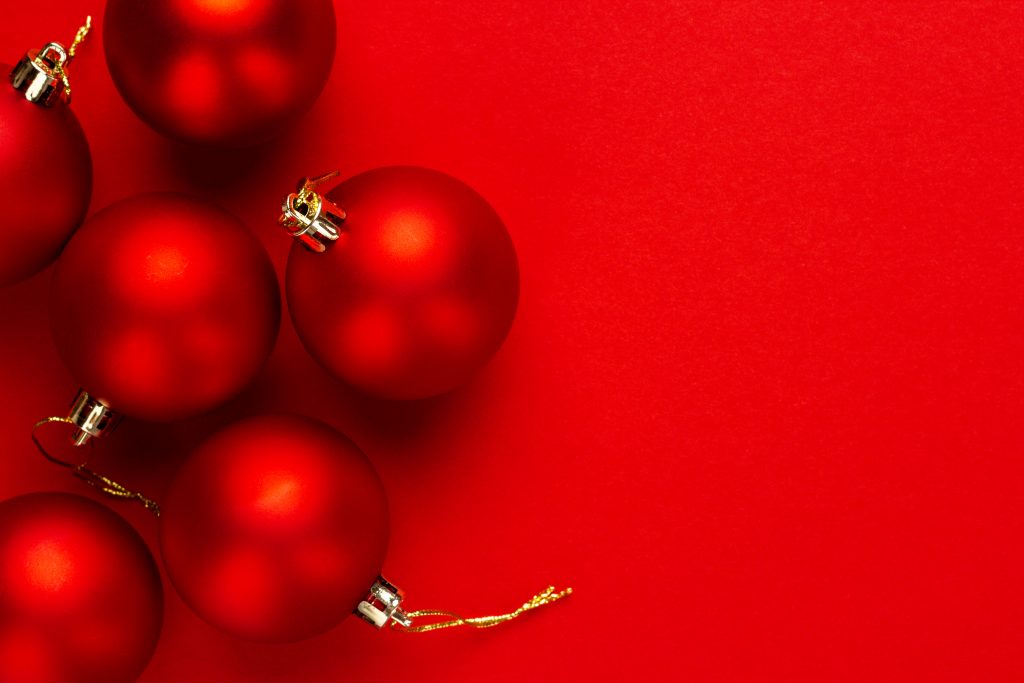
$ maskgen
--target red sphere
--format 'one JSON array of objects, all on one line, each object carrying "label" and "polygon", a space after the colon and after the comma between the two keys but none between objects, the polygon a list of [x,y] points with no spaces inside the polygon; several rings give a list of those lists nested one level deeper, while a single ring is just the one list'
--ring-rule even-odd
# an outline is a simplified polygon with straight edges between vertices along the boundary
[{"label": "red sphere", "polygon": [[166,497],[161,518],[161,546],[167,573],[184,600],[205,620],[234,635],[255,640],[286,642],[308,638],[330,629],[352,613],[380,573],[389,537],[388,507],[383,486],[369,461],[350,440],[321,422],[297,416],[262,416],[235,423],[204,442],[176,476]]},{"label": "red sphere", "polygon": [[460,181],[436,171],[411,166],[375,169],[345,181],[326,196],[347,213],[339,239],[329,245],[325,253],[316,253],[297,243],[291,248],[285,289],[294,326],[308,351],[333,374],[368,393],[390,399],[419,399],[443,393],[464,383],[493,356],[507,335],[516,311],[519,288],[518,264],[513,244],[499,216],[481,196]]},{"label": "red sphere", "polygon": [[0,681],[7,683],[131,683],[137,679],[153,654],[162,625],[163,605],[162,585],[155,562],[143,540],[127,522],[103,506],[79,496],[62,493],[35,493],[0,502]]},{"label": "red sphere", "polygon": [[[88,143],[75,115],[61,100],[48,108],[28,101],[22,92],[0,82],[0,206],[4,207],[4,218],[0,228],[0,286],[17,282],[38,273],[55,259],[72,233],[85,217],[90,202],[92,187],[92,166]],[[0,76],[10,73],[11,67],[0,64]]]},{"label": "red sphere", "polygon": [[69,243],[56,267],[51,294],[51,323],[58,351],[80,386],[121,414],[146,420],[168,421],[202,413],[226,402],[246,387],[263,367],[273,347],[280,321],[280,297],[275,273],[265,249],[238,219],[211,204],[179,195],[154,194],[133,197],[114,204],[90,218]]},{"label": "red sphere", "polygon": [[154,129],[178,140],[223,146],[247,146],[268,140],[312,106],[328,79],[335,52],[335,14],[330,0],[108,0],[104,25],[104,41],[106,57],[114,83],[131,108]]}]

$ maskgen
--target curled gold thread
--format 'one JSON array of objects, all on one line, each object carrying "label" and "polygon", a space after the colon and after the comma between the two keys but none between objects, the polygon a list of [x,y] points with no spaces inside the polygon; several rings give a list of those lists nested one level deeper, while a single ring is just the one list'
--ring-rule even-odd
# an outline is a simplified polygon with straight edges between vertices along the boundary
[{"label": "curled gold thread", "polygon": [[156,516],[160,517],[160,508],[156,502],[140,493],[132,491],[121,484],[88,468],[86,462],[77,465],[60,459],[49,453],[39,440],[37,434],[38,429],[44,425],[54,423],[60,423],[75,426],[70,419],[63,417],[48,417],[36,423],[33,428],[31,438],[37,449],[48,461],[71,470],[72,474],[89,485],[112,497],[131,500],[136,500]]},{"label": "curled gold thread", "polygon": [[420,633],[462,626],[469,626],[480,629],[493,627],[516,618],[527,612],[556,602],[572,594],[572,587],[557,592],[553,586],[549,586],[514,611],[505,614],[481,617],[465,618],[451,612],[439,610],[418,610],[407,613],[408,617],[412,619],[430,616],[448,617],[447,620],[416,626],[405,627],[393,621],[389,623],[393,630],[408,633]]},{"label": "curled gold thread", "polygon": [[62,81],[67,102],[70,102],[72,93],[70,83],[66,69],[68,64],[76,55],[78,47],[82,44],[92,28],[92,20],[91,16],[87,16],[85,24],[79,28],[68,50],[68,59],[66,64],[57,64],[54,68],[54,72]]},{"label": "curled gold thread", "polygon": [[87,16],[85,24],[79,28],[68,51],[69,58],[75,58],[77,47],[82,44],[92,27],[92,20],[91,16]]}]

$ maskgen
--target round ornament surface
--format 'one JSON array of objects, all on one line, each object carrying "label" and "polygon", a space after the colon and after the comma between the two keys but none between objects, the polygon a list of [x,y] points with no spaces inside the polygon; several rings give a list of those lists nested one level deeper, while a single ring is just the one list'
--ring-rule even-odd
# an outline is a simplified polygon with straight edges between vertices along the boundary
[{"label": "round ornament surface", "polygon": [[[0,84],[0,201],[5,213],[0,230],[0,286],[12,284],[35,275],[54,261],[67,241],[86,216],[92,193],[92,165],[88,141],[75,115],[64,101],[58,100],[47,106],[27,100],[23,92],[10,86],[6,80]],[[13,69],[7,65],[0,65],[0,74],[6,77]]]},{"label": "round ornament surface", "polygon": [[163,606],[162,585],[155,562],[143,540],[127,522],[106,507],[83,497],[64,493],[34,493],[0,502],[0,681],[15,683],[133,683],[152,657],[162,626]]},{"label": "round ornament surface", "polygon": [[57,265],[51,291],[51,325],[58,351],[77,382],[99,401],[125,416],[154,421],[169,421],[204,413],[235,397],[257,376],[272,351],[280,321],[280,295],[272,264],[262,245],[237,218],[210,203],[174,194],[146,194],[119,201],[91,217],[69,243]]},{"label": "round ornament surface", "polygon": [[236,636],[253,640],[288,642],[308,638],[329,630],[354,611],[378,577],[387,548],[389,529],[387,500],[381,481],[365,455],[348,439],[320,421],[298,416],[273,415],[248,418],[225,428],[200,445],[175,478],[165,499],[160,524],[163,556],[169,576],[184,600],[206,621]]},{"label": "round ornament surface", "polygon": [[187,142],[216,146],[245,147],[273,138],[314,104],[328,79],[335,55],[336,25],[332,0],[133,0],[108,0],[104,24],[104,47],[113,82],[128,104],[145,123],[164,135]]},{"label": "round ornament surface", "polygon": [[483,197],[459,180],[439,172],[419,167],[388,167],[369,171],[344,181],[324,196],[346,214],[339,226],[339,236],[319,254],[297,240],[289,255],[285,290],[293,323],[308,352],[335,376],[372,395],[390,399],[420,399],[444,393],[464,384],[496,353],[511,328],[519,297],[519,269],[513,242],[499,216]]}]

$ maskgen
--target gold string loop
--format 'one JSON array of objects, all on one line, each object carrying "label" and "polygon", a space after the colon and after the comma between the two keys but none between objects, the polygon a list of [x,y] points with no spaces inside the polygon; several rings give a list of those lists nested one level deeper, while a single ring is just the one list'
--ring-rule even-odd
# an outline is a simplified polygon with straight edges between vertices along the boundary
[{"label": "gold string loop", "polygon": [[66,63],[54,65],[53,73],[60,78],[63,84],[66,102],[70,103],[71,99],[71,87],[66,69],[76,55],[78,47],[82,44],[92,28],[92,20],[91,16],[87,16],[85,24],[79,28],[67,52],[68,56]]},{"label": "gold string loop", "polygon": [[73,421],[65,417],[48,417],[36,423],[32,430],[31,438],[37,449],[46,459],[52,463],[71,470],[72,474],[87,484],[112,497],[137,501],[156,516],[160,517],[160,508],[156,502],[140,493],[131,490],[117,482],[88,468],[87,462],[76,464],[60,459],[48,452],[39,439],[37,433],[40,427],[53,423],[58,423],[76,426]]},{"label": "gold string loop", "polygon": [[554,603],[572,594],[572,587],[557,592],[554,586],[550,586],[513,611],[505,614],[490,616],[467,618],[462,617],[452,612],[437,610],[419,610],[408,612],[407,616],[412,619],[424,617],[444,617],[448,619],[420,625],[404,626],[395,621],[391,621],[390,625],[393,630],[408,633],[421,633],[462,626],[468,626],[480,629],[490,628],[514,619],[529,611]]}]

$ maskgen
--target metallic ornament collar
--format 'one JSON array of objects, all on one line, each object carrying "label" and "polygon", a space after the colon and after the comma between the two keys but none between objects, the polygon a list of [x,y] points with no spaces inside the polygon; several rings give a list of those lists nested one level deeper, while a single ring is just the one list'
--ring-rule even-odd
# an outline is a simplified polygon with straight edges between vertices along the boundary
[{"label": "metallic ornament collar", "polygon": [[299,181],[296,191],[285,198],[282,204],[282,213],[278,221],[291,235],[312,251],[319,253],[325,252],[330,244],[338,239],[342,222],[346,219],[345,211],[316,191],[320,185],[338,176],[341,172],[335,171],[315,178],[304,178]]},{"label": "metallic ornament collar", "polygon": [[65,47],[59,43],[51,42],[39,50],[29,50],[10,73],[10,82],[15,89],[23,92],[27,100],[45,107],[49,107],[56,103],[58,99],[70,100],[70,95],[65,95],[64,82],[64,66],[70,61]]},{"label": "metallic ornament collar", "polygon": [[13,88],[23,93],[27,100],[45,107],[53,106],[59,99],[69,104],[71,100],[71,88],[67,73],[67,68],[76,55],[77,49],[91,29],[91,15],[79,30],[69,48],[58,42],[51,42],[38,50],[29,50],[12,70],[8,77]]},{"label": "metallic ornament collar", "polygon": [[366,621],[380,630],[391,621],[403,627],[411,626],[411,618],[401,609],[400,604],[404,597],[404,593],[398,588],[386,580],[383,576],[379,576],[370,589],[367,597],[359,603],[356,613]]},{"label": "metallic ornament collar", "polygon": [[74,446],[82,446],[91,438],[103,436],[113,430],[121,420],[121,416],[100,400],[92,396],[83,389],[78,394],[70,409],[67,421],[78,429],[72,437]]}]

